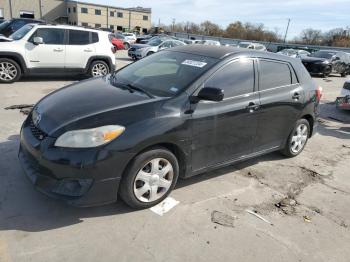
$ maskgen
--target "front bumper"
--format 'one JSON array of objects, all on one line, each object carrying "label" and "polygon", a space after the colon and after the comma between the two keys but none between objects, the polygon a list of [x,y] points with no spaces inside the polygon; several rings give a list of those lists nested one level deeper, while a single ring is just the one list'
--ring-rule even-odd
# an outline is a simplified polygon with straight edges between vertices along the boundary
[{"label": "front bumper", "polygon": [[336,107],[339,109],[346,110],[350,110],[350,95],[347,95],[343,97],[337,97],[335,103],[336,103]]},{"label": "front bumper", "polygon": [[141,53],[136,50],[130,50],[129,48],[128,55],[128,56],[134,59],[139,59],[143,58]]},{"label": "front bumper", "polygon": [[58,148],[52,146],[55,139],[48,137],[41,141],[37,140],[33,135],[30,128],[24,126],[21,131],[20,147],[18,155],[21,165],[26,175],[37,190],[53,198],[62,200],[72,205],[79,206],[93,206],[111,203],[116,201],[118,189],[122,174],[127,164],[131,157],[128,153],[110,152],[104,149],[97,149],[77,150]]}]

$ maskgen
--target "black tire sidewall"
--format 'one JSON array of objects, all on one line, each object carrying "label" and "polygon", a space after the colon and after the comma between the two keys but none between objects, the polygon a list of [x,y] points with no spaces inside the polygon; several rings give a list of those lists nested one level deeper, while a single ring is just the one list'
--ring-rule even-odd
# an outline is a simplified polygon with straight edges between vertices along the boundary
[{"label": "black tire sidewall", "polygon": [[110,69],[109,65],[104,61],[100,60],[95,60],[97,61],[93,61],[90,66],[89,71],[89,76],[94,77],[92,71],[93,67],[97,64],[104,64],[107,68],[108,72],[106,73],[109,74],[111,70]]},{"label": "black tire sidewall", "polygon": [[147,53],[146,56],[149,56],[155,53],[151,51]]},{"label": "black tire sidewall", "polygon": [[16,67],[17,71],[17,74],[15,78],[11,80],[7,81],[3,80],[0,80],[0,83],[11,83],[15,82],[19,80],[21,76],[21,69],[17,62],[14,61],[14,60],[6,58],[0,58],[0,62],[7,62],[12,64]]},{"label": "black tire sidewall", "polygon": [[[285,147],[283,151],[283,152],[286,156],[293,157],[294,157],[300,154],[304,149],[307,144],[310,134],[310,126],[309,122],[305,119],[299,119],[296,123],[292,131],[289,136]],[[307,126],[308,130],[308,136],[306,141],[303,147],[298,153],[294,153],[291,149],[292,139],[293,135],[295,132],[298,126],[302,124],[304,124]]]},{"label": "black tire sidewall", "polygon": [[[165,199],[171,192],[174,188],[176,184],[179,174],[179,166],[178,161],[174,154],[168,150],[163,148],[156,148],[144,152],[135,157],[134,159],[124,173],[119,187],[119,194],[126,204],[133,208],[142,209],[151,207],[159,203]],[[148,162],[155,158],[164,158],[168,160],[172,164],[174,173],[172,184],[167,193],[161,198],[156,201],[150,202],[142,202],[137,199],[134,193],[133,187],[136,176],[140,169]]]}]

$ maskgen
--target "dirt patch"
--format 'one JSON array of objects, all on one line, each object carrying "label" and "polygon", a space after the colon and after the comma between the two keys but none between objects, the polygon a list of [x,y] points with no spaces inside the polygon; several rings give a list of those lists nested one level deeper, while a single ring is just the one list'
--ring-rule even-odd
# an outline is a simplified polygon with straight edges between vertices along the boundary
[{"label": "dirt patch", "polygon": [[234,220],[238,218],[236,217],[231,216],[219,211],[213,211],[211,214],[211,221],[214,223],[227,227],[234,227]]}]

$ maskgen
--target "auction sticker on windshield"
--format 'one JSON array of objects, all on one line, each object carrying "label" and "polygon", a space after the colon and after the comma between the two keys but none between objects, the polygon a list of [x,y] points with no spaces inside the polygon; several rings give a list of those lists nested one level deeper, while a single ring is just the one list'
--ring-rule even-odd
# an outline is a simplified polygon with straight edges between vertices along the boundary
[{"label": "auction sticker on windshield", "polygon": [[199,61],[190,60],[186,60],[181,63],[184,65],[186,65],[196,67],[203,68],[206,64],[207,66],[207,63]]}]

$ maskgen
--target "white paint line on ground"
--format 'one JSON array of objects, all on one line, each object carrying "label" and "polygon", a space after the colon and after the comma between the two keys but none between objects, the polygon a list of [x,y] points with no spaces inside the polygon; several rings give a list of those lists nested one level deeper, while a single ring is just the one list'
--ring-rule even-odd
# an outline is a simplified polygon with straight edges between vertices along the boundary
[{"label": "white paint line on ground", "polygon": [[171,197],[167,197],[166,199],[161,202],[157,205],[149,209],[153,212],[159,215],[159,216],[163,216],[164,214],[168,212],[178,204],[180,203],[180,202]]}]

